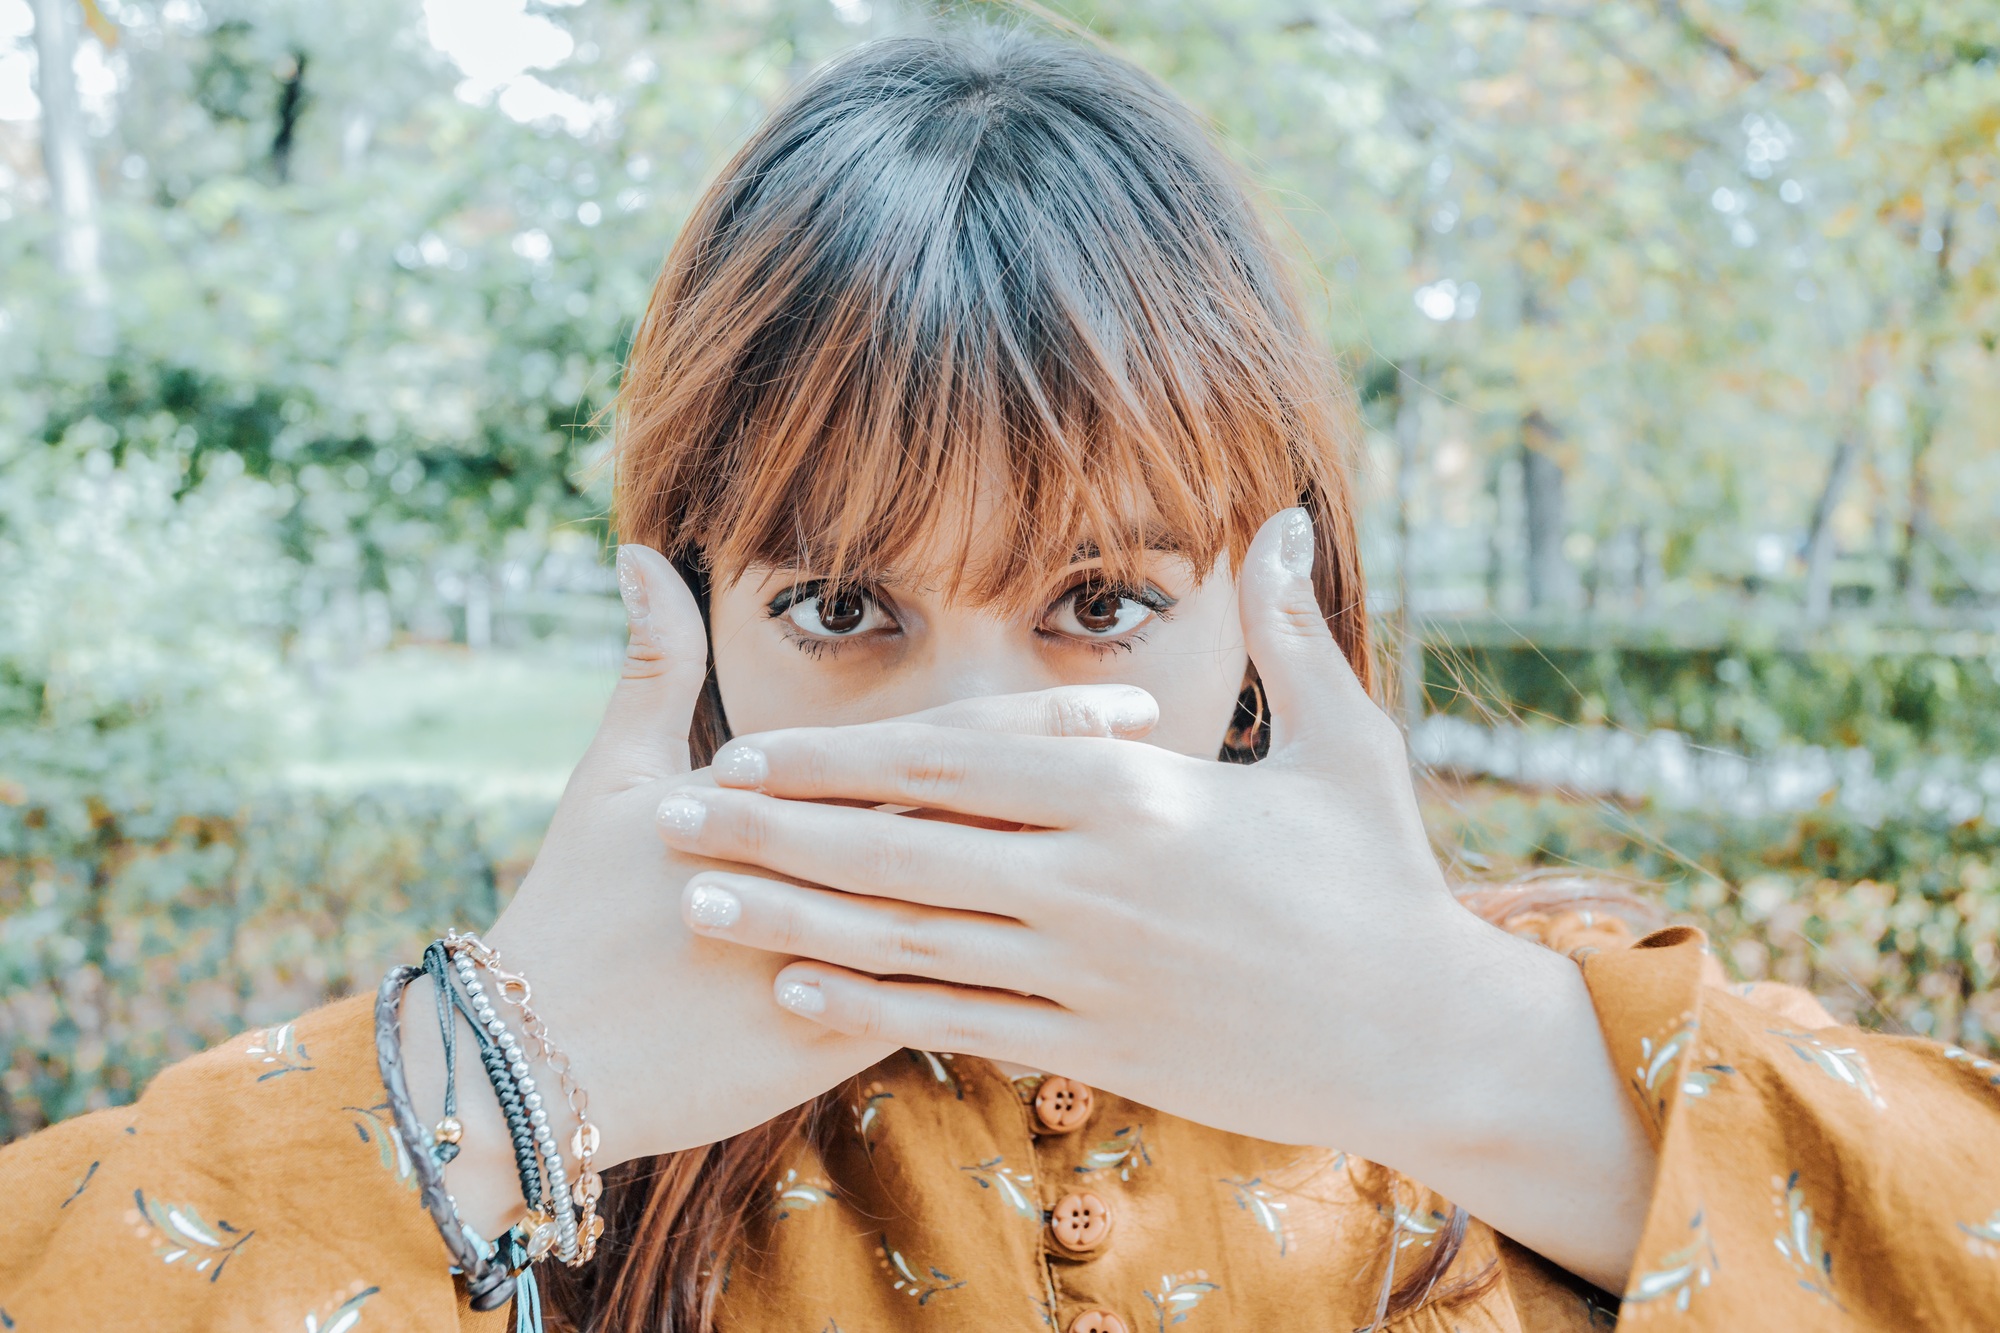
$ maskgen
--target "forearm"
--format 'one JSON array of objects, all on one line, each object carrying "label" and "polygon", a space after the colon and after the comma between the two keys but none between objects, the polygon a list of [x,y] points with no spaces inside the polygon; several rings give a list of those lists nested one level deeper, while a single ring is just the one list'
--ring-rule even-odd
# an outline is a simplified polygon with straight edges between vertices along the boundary
[{"label": "forearm", "polygon": [[1465,915],[1464,934],[1448,951],[1451,979],[1439,987],[1435,1028],[1408,1057],[1426,1070],[1428,1093],[1424,1110],[1381,1132],[1385,1142],[1371,1154],[1445,1195],[1497,1230],[1609,1292],[1621,1291],[1641,1235],[1656,1169],[1656,1153],[1612,1063],[1582,972],[1570,959]]}]

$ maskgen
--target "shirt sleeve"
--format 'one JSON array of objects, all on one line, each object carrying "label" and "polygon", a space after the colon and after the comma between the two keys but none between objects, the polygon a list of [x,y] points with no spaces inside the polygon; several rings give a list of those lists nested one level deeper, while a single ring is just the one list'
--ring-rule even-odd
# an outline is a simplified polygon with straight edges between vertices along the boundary
[{"label": "shirt sleeve", "polygon": [[19,1333],[96,1329],[305,1331],[458,1330],[463,1306],[445,1246],[419,1200],[406,1148],[392,1126],[374,1055],[373,996],[358,994],[289,1023],[244,1035],[162,1071],[134,1105],[82,1115],[0,1149],[0,1330]]},{"label": "shirt sleeve", "polygon": [[1678,927],[1654,932],[1630,947],[1591,951],[1581,960],[1607,1045],[1659,1153],[1659,1168],[1641,1243],[1624,1294],[1620,1326],[1726,1330],[1973,1328],[2000,1324],[2000,1066],[1952,1046],[1840,1027],[1803,991],[1777,985],[1723,987],[1700,930]]}]

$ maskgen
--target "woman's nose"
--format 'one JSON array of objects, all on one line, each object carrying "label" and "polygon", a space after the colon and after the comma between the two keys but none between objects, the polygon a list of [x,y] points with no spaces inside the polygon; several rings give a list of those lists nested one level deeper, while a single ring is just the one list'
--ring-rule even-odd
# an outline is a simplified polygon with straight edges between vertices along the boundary
[{"label": "woman's nose", "polygon": [[911,699],[907,712],[964,699],[1038,691],[1064,683],[1036,650],[1031,636],[1022,636],[1018,626],[997,625],[992,627],[962,628],[934,639],[932,651],[903,685],[922,700]]}]

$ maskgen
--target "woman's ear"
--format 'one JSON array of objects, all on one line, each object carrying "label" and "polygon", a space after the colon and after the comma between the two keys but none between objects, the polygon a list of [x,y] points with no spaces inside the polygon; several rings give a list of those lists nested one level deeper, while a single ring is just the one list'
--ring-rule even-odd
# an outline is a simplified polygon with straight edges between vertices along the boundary
[{"label": "woman's ear", "polygon": [[1230,725],[1226,733],[1219,758],[1223,762],[1251,764],[1263,758],[1268,751],[1270,735],[1268,710],[1261,683],[1254,662],[1246,665],[1244,683],[1236,702]]}]

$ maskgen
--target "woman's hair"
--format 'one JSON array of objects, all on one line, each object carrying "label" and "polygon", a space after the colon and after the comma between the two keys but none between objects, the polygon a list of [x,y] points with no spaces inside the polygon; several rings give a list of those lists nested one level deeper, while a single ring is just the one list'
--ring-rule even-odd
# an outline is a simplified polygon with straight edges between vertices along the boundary
[{"label": "woman's hair", "polygon": [[[1185,106],[1135,66],[1083,43],[982,26],[866,45],[818,72],[769,117],[702,198],[668,256],[631,351],[616,408],[618,537],[655,546],[677,563],[707,612],[709,588],[763,565],[863,581],[920,552],[939,533],[967,533],[955,594],[988,605],[1027,606],[1085,542],[1098,548],[1112,577],[1136,576],[1144,549],[1165,544],[1203,571],[1222,556],[1239,563],[1258,527],[1277,510],[1302,503],[1316,522],[1315,590],[1334,637],[1365,684],[1374,680],[1347,469],[1355,418],[1347,383],[1317,345],[1248,189]],[[611,1240],[596,1269],[551,1274],[550,1308],[573,1326],[624,1332],[710,1329],[718,1291],[786,1150],[823,1123],[832,1094],[720,1145],[625,1164],[606,1191]],[[1390,1313],[1422,1301],[1455,1253],[1463,1215],[1389,1298]],[[729,732],[712,676],[696,718],[693,761],[703,765]]]}]

